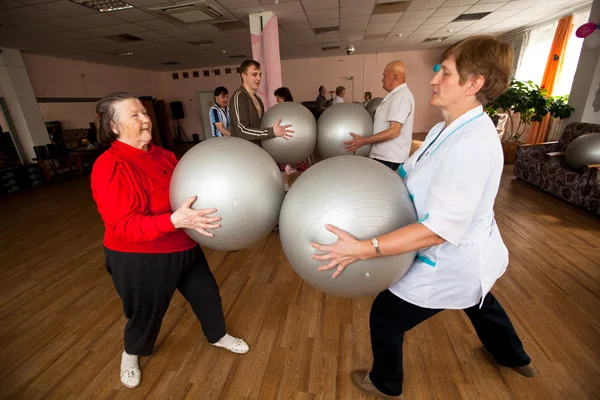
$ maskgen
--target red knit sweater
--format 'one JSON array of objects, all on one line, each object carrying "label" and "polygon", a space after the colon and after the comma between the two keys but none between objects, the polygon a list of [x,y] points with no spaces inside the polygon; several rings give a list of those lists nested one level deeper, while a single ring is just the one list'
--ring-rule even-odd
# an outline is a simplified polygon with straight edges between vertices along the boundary
[{"label": "red knit sweater", "polygon": [[101,155],[94,164],[91,179],[92,194],[105,225],[104,245],[111,250],[125,252],[148,253],[167,253],[187,250],[197,245],[184,231],[175,229],[170,219],[171,211],[169,196],[170,181],[177,162],[173,154],[150,143],[147,151],[140,150],[116,140],[108,150]]}]

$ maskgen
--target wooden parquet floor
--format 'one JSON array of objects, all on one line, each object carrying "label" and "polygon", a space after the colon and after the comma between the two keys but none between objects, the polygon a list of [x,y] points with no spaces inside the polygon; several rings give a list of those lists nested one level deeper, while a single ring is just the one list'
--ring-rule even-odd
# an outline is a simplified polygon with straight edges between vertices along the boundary
[{"label": "wooden parquet floor", "polygon": [[[368,320],[371,298],[355,300],[328,297],[303,283],[285,260],[276,232],[250,249],[230,253],[205,250],[220,287],[229,331],[245,338],[252,350],[242,357],[206,344],[199,323],[181,295],[176,294],[166,315],[154,355],[142,359],[143,384],[133,391],[120,385],[118,375],[124,321],[118,297],[104,268],[101,244],[103,227],[89,192],[89,179],[84,177],[63,183],[48,185],[0,199],[0,399],[262,399],[316,400],[321,399],[366,399],[352,384],[348,375],[353,369],[371,366]],[[497,201],[497,220],[510,252],[510,267],[494,288],[494,293],[510,315],[539,373],[534,380],[488,363],[480,351],[480,343],[464,312],[447,310],[407,333],[405,348],[405,399],[600,399],[600,219],[513,178],[510,166],[506,168]]]}]

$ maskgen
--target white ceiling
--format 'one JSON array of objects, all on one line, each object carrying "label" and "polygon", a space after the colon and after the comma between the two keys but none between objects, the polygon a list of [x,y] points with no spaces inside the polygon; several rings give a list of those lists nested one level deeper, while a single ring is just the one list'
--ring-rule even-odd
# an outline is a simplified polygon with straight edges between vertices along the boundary
[{"label": "white ceiling", "polygon": [[[413,0],[405,12],[372,15],[376,3],[387,3],[391,0],[280,0],[276,5],[275,0],[206,0],[231,19],[238,19],[247,25],[249,13],[272,10],[278,17],[280,28],[280,50],[282,59],[331,56],[341,55],[346,44],[354,44],[357,54],[413,50],[446,46],[470,35],[486,33],[496,35],[527,26],[589,4],[589,0]],[[0,47],[16,48],[26,52],[99,63],[155,70],[176,70],[214,66],[239,64],[240,60],[229,58],[234,55],[251,56],[249,29],[222,30],[209,23],[182,24],[152,13],[146,10],[158,4],[175,4],[187,1],[147,0],[126,0],[136,8],[102,13],[67,0],[0,0],[0,39]],[[479,21],[450,22],[461,13],[492,12]],[[130,43],[118,43],[104,37],[119,34],[134,35],[144,40]],[[312,29],[339,25],[339,33],[316,35]],[[207,39],[216,42],[212,47],[199,47],[188,43]],[[449,37],[440,43],[422,43],[428,37]],[[118,56],[110,54],[119,51],[133,52],[133,56]],[[341,50],[322,51],[322,47],[341,45]],[[164,66],[162,62],[177,61],[180,65]]]}]

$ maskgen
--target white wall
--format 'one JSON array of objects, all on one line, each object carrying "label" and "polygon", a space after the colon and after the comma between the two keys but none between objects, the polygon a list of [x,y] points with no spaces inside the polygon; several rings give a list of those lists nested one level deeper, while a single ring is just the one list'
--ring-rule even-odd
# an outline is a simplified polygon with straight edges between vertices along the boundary
[{"label": "white wall", "polygon": [[[596,66],[595,70],[587,95],[587,99],[585,105],[583,109],[583,113],[581,119],[582,122],[586,122],[600,124],[600,109],[598,112],[594,111],[593,104],[595,100],[598,104],[600,101],[600,58],[599,56]],[[598,91],[598,99],[596,99],[597,93]]]},{"label": "white wall", "polygon": [[[283,85],[289,88],[292,93],[295,102],[314,101],[318,95],[318,86],[325,85],[328,91],[340,86],[346,87],[345,101],[363,101],[364,91],[371,91],[374,97],[384,97],[386,93],[382,87],[381,79],[384,67],[390,62],[396,60],[404,61],[407,67],[407,82],[415,98],[415,132],[426,132],[442,118],[439,110],[429,105],[431,94],[430,80],[433,75],[432,67],[439,62],[442,50],[423,50],[417,51],[319,58],[282,60],[282,71]],[[202,126],[196,103],[197,91],[213,91],[218,86],[225,86],[231,94],[240,86],[241,81],[235,66],[231,66],[232,74],[224,74],[224,67],[220,67],[222,75],[216,76],[212,74],[208,77],[201,76],[197,78],[192,78],[192,70],[187,70],[191,78],[182,80],[181,73],[185,71],[178,71],[180,79],[174,80],[171,72],[162,74],[163,91],[167,102],[178,101],[183,102],[185,117],[180,123],[188,135],[202,132]]]},{"label": "white wall", "polygon": [[[592,106],[600,78],[599,74],[600,62],[600,47],[592,50],[586,49],[586,41],[592,38],[586,38],[584,42],[569,98],[569,104],[576,110],[566,123],[573,121],[589,122],[600,123],[600,113],[594,113]],[[600,20],[600,0],[594,0],[591,9],[589,21],[596,23]]]}]

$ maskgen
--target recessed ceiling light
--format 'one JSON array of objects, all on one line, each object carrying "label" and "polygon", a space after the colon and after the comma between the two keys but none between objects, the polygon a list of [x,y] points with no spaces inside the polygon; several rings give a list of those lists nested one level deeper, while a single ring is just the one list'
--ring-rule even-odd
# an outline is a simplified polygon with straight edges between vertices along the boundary
[{"label": "recessed ceiling light", "polygon": [[401,33],[397,33],[399,34],[394,35],[399,38],[403,36],[403,34]]},{"label": "recessed ceiling light", "polygon": [[130,56],[134,54],[133,52],[125,51],[118,51],[114,52],[108,53],[109,54],[117,56]]},{"label": "recessed ceiling light", "polygon": [[101,12],[109,12],[122,10],[129,9],[133,8],[134,6],[125,2],[121,0],[70,0],[73,2]]},{"label": "recessed ceiling light", "polygon": [[195,45],[193,46],[207,47],[215,45],[215,42],[211,40],[200,40],[196,41],[188,42],[190,44]]},{"label": "recessed ceiling light", "polygon": [[433,38],[428,38],[423,41],[423,43],[439,43],[448,38],[446,37],[431,37]]}]

